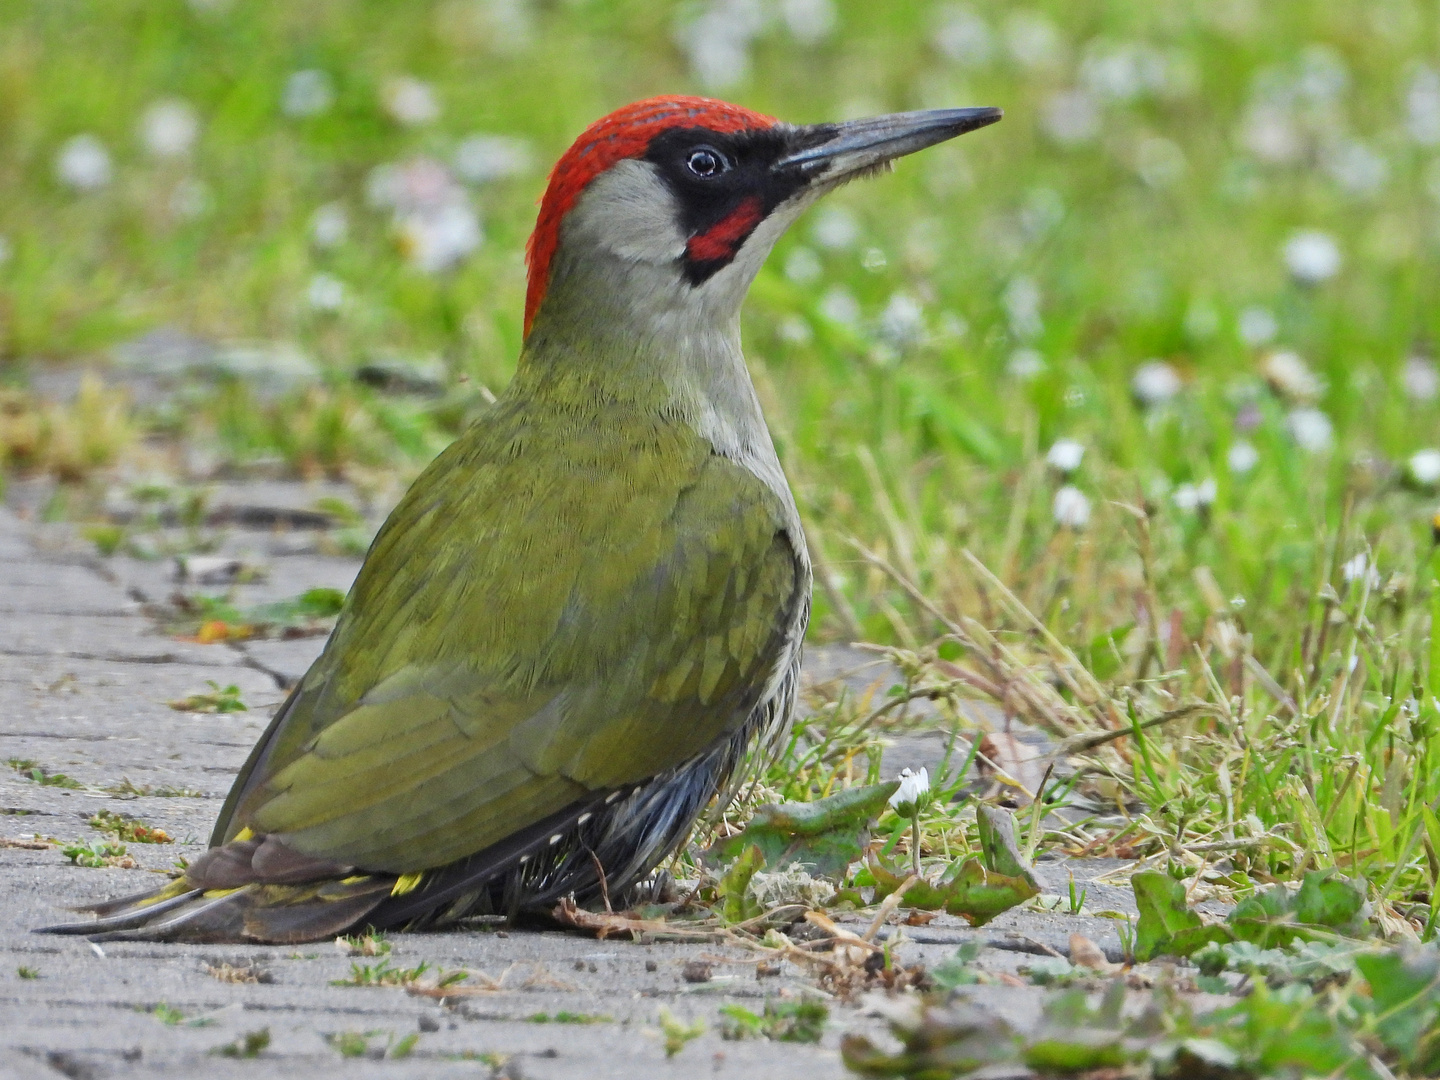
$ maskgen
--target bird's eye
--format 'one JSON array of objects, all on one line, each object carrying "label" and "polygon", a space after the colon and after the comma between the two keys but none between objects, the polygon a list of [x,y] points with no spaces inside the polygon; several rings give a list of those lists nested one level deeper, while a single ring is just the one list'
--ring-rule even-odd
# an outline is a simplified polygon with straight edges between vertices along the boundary
[{"label": "bird's eye", "polygon": [[726,171],[728,164],[720,153],[707,147],[691,150],[686,160],[686,166],[691,173],[698,177],[707,179],[715,177]]}]

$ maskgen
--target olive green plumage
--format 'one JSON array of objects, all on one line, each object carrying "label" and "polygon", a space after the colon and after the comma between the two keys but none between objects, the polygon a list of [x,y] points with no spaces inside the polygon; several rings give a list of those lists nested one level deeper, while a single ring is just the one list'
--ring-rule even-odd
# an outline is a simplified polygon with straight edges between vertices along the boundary
[{"label": "olive green plumage", "polygon": [[690,427],[625,403],[586,403],[511,393],[456,441],[416,482],[378,535],[325,652],[304,679],[279,726],[217,826],[217,839],[230,839],[242,828],[286,837],[286,845],[306,855],[397,874],[431,868],[471,854],[594,792],[636,783],[684,762],[739,726],[758,690],[774,678],[803,583],[780,498],[744,468],[719,455]]}]

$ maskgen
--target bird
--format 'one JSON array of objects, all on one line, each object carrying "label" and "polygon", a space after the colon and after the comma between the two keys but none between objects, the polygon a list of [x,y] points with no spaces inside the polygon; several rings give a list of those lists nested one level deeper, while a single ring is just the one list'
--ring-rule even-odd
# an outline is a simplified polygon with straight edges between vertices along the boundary
[{"label": "bird", "polygon": [[205,851],[165,888],[79,908],[95,917],[42,930],[101,939],[300,944],[368,927],[396,931],[453,926],[477,915],[543,911],[565,897],[592,904],[641,884],[684,843],[705,807],[732,796],[747,765],[786,728],[795,700],[813,576],[800,519],[741,352],[739,312],[748,289],[775,242],[809,205],[848,181],[888,168],[895,159],[1000,120],[999,108],[938,109],[811,125],[791,125],[733,103],[667,95],[628,104],[587,127],[552,169],[528,246],[523,344],[508,388],[418,476],[377,533],[322,653],[290,693],[237,775]]}]

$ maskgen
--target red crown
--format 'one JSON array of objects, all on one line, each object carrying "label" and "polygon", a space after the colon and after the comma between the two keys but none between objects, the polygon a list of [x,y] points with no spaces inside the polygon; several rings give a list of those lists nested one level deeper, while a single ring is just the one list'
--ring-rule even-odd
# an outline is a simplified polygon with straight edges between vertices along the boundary
[{"label": "red crown", "polygon": [[558,243],[559,225],[590,182],[619,161],[643,155],[655,135],[672,128],[697,127],[725,133],[767,128],[777,123],[775,119],[739,106],[703,97],[676,96],[651,98],[630,104],[600,119],[586,129],[554,166],[541,204],[537,222],[526,249],[529,275],[523,328],[527,337],[548,285],[551,263]]}]

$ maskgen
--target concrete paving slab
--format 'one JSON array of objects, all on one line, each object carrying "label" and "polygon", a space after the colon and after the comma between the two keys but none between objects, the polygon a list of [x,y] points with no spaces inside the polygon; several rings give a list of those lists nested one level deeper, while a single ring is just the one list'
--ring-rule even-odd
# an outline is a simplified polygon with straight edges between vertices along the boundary
[{"label": "concrete paving slab", "polygon": [[[0,847],[0,1077],[251,1077],[269,1076],[417,1078],[510,1076],[514,1080],[594,1080],[709,1076],[785,1080],[841,1078],[838,1038],[847,1029],[880,1036],[884,1025],[855,1006],[836,1003],[819,1046],[722,1040],[720,1007],[731,1002],[759,1012],[766,998],[814,992],[800,971],[787,967],[778,977],[756,980],[753,954],[721,945],[599,941],[552,931],[494,929],[394,936],[388,963],[473,971],[468,987],[495,979],[499,988],[439,1002],[398,989],[341,985],[356,963],[329,943],[292,947],[226,947],[107,943],[33,935],[30,928],[72,918],[66,907],[151,888],[178,858],[198,856],[235,772],[283,695],[270,671],[296,678],[324,646],[322,638],[207,646],[167,638],[151,624],[129,592],[174,587],[164,567],[135,560],[97,560],[48,531],[37,549],[28,526],[0,508],[0,759],[30,760],[83,786],[45,786],[12,768],[0,768],[0,838],[100,839],[87,822],[100,809],[133,815],[172,834],[177,844],[129,846],[135,869],[71,866],[57,848]],[[1071,931],[1081,931],[1112,951],[1119,947],[1112,919],[1017,910],[977,931],[943,914],[925,927],[888,928],[902,962],[940,963],[967,939],[1008,945],[984,952],[988,967],[1013,971],[1028,958],[1008,947],[1065,949]],[[284,558],[258,596],[292,595],[316,584],[347,585],[359,561],[299,556]],[[1091,890],[1087,908],[1129,909],[1129,891],[1092,880],[1120,864],[1040,864],[1046,889],[1064,893],[1070,870]],[[237,686],[250,711],[226,714],[180,713],[165,703],[206,688],[209,680]],[[985,1003],[1022,1028],[1034,1021],[1039,991],[1033,987],[986,987]],[[883,668],[847,674],[856,655],[812,649],[807,678],[887,681]],[[705,1033],[667,1060],[658,1031],[662,1011],[705,1024]],[[253,1060],[216,1056],[218,1050],[263,1029],[270,1042]],[[685,982],[683,965],[701,954],[714,960],[715,977],[707,983]],[[261,982],[224,982],[212,972],[227,964],[261,973]],[[382,1061],[374,1056],[411,1033],[419,1035],[408,1058]],[[935,748],[923,743],[903,748],[921,764]],[[372,1056],[342,1057],[341,1036]],[[561,1014],[591,1017],[592,1023],[560,1023]]]}]

